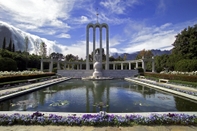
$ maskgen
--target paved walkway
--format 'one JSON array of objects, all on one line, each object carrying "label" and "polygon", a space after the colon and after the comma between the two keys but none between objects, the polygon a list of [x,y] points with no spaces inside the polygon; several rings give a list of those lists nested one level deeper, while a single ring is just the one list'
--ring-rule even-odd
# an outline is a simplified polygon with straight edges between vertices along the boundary
[{"label": "paved walkway", "polygon": [[[71,78],[64,77],[60,77],[62,78],[58,78],[49,80],[43,82],[39,82],[31,84],[25,85],[19,87],[15,87],[2,90],[0,90],[0,94],[5,94],[2,96],[0,95],[0,101],[2,101],[6,99],[8,99],[12,97],[16,96],[29,92],[31,92],[38,89],[54,84],[65,81],[65,80],[69,80]],[[6,92],[7,95],[5,95]]]},{"label": "paved walkway", "polygon": [[142,126],[124,127],[90,127],[84,126],[80,127],[62,126],[0,126],[0,131],[197,131],[197,127],[191,126]]}]

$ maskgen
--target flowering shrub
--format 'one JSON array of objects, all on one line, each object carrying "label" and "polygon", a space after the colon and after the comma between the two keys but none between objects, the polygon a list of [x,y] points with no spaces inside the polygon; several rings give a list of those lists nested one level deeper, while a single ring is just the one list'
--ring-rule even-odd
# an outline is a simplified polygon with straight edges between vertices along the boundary
[{"label": "flowering shrub", "polygon": [[162,74],[167,74],[180,75],[189,75],[189,76],[193,75],[197,75],[197,71],[187,72],[171,71],[167,72],[165,71],[163,71],[159,73]]},{"label": "flowering shrub", "polygon": [[20,75],[24,75],[37,74],[42,74],[45,72],[41,71],[20,71],[16,72],[12,71],[8,72],[9,71],[0,71],[0,77],[3,76],[11,76]]},{"label": "flowering shrub", "polygon": [[105,113],[91,114],[86,114],[81,117],[78,117],[74,115],[66,116],[59,116],[55,114],[51,114],[48,116],[43,116],[45,115],[39,112],[36,112],[31,115],[20,115],[19,113],[11,114],[13,115],[0,114],[0,125],[52,125],[61,125],[74,126],[72,125],[79,126],[131,126],[135,124],[142,125],[197,125],[197,116],[193,115],[168,113],[169,114],[151,114],[151,115],[147,117],[139,115],[125,115],[127,116],[110,115]]}]

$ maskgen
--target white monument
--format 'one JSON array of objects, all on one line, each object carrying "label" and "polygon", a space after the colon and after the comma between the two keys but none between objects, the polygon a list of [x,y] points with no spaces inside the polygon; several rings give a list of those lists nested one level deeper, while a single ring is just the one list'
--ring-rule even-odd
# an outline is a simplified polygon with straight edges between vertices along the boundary
[{"label": "white monument", "polygon": [[95,55],[95,59],[96,63],[95,61],[94,66],[93,78],[98,78],[102,77],[102,62],[100,60],[100,54],[99,56],[98,51]]}]

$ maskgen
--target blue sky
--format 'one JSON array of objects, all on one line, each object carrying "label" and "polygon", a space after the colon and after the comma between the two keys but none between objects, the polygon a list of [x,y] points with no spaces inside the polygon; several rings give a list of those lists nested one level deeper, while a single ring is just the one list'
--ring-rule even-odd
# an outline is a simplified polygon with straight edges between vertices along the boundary
[{"label": "blue sky", "polygon": [[[131,53],[145,49],[147,50],[152,49],[157,49],[168,50],[172,48],[172,44],[175,39],[175,35],[185,28],[197,24],[197,0],[6,0],[0,0],[0,20],[8,23],[24,31],[52,41],[64,48],[62,50],[63,54],[69,54],[71,53],[80,57],[85,57],[86,41],[86,25],[89,23],[96,23],[97,19],[96,15],[98,7],[98,19],[99,23],[106,23],[109,25],[110,37],[110,53]],[[92,50],[92,45],[90,42],[90,53]]]}]

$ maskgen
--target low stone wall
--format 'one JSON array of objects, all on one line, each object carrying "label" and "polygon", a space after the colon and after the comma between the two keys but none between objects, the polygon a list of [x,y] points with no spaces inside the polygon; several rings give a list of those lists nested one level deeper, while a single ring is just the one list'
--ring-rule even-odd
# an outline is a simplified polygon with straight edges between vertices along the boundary
[{"label": "low stone wall", "polygon": [[[133,77],[133,76],[138,74],[138,70],[103,70],[102,73],[103,73],[103,77],[107,77],[120,78],[129,77]],[[79,78],[84,77],[92,76],[93,72],[93,70],[57,70],[57,74],[59,74],[65,77]]]}]

